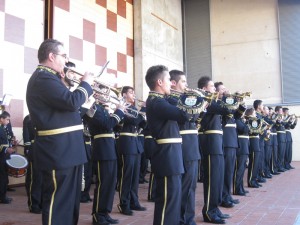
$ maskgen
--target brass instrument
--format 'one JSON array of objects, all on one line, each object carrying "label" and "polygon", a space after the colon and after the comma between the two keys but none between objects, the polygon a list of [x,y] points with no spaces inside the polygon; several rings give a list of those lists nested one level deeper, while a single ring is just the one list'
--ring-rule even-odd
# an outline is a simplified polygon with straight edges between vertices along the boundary
[{"label": "brass instrument", "polygon": [[[102,103],[108,103],[110,102],[114,104],[119,104],[120,100],[119,102],[118,95],[119,97],[122,90],[122,87],[120,87],[116,88],[104,83],[100,81],[95,79],[93,84],[92,87],[93,91],[97,94],[93,96]],[[70,68],[66,68],[70,71],[80,76],[84,76],[84,75]],[[67,77],[71,80],[78,84],[81,82],[79,79]],[[99,75],[95,77],[95,78],[99,77],[102,73],[103,71],[103,67],[102,70]]]},{"label": "brass instrument", "polygon": [[251,92],[247,92],[241,93],[237,92],[233,94],[231,94],[235,97],[243,100],[245,97],[250,97],[252,93]]},{"label": "brass instrument", "polygon": [[274,113],[271,115],[270,114],[270,118],[274,123],[278,120],[282,120],[283,119],[283,115],[282,114]]},{"label": "brass instrument", "polygon": [[[246,119],[248,127],[249,127],[250,133],[256,134],[260,134],[261,135],[267,130],[271,130],[271,129],[273,125],[270,124],[262,118],[260,120],[259,118],[250,116],[250,117],[245,116],[244,118]],[[264,139],[267,141],[270,139],[270,133],[269,131]]]},{"label": "brass instrument", "polygon": [[201,97],[202,97],[209,103],[211,103],[213,101],[217,101],[219,97],[219,93],[217,92],[211,93],[204,90],[198,88],[194,89],[190,88],[186,88],[186,91],[192,92],[200,96]]},{"label": "brass instrument", "polygon": [[298,116],[294,114],[290,115],[289,114],[286,120],[286,122],[291,123],[289,124],[293,124],[298,120],[296,119],[300,118],[300,116]]}]

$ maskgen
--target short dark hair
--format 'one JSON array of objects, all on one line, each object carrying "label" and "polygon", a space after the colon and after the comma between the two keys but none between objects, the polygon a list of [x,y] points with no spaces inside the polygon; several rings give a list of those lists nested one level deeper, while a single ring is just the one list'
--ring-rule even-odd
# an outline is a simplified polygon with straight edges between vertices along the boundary
[{"label": "short dark hair", "polygon": [[283,107],[281,106],[276,106],[275,108],[275,112],[277,112]]},{"label": "short dark hair", "polygon": [[220,91],[218,89],[220,85],[223,85],[223,82],[215,82],[214,85],[217,91]]},{"label": "short dark hair", "polygon": [[156,82],[158,79],[162,79],[163,77],[162,75],[164,71],[168,71],[168,68],[166,66],[162,65],[154,65],[156,66],[152,66],[147,70],[145,78],[147,85],[148,86],[150,90],[154,90],[156,86]]},{"label": "short dark hair", "polygon": [[182,71],[178,70],[171,70],[170,72],[169,70],[170,78],[170,79],[176,81],[176,83],[180,80],[180,76],[184,75],[186,74]]},{"label": "short dark hair", "polygon": [[255,108],[250,107],[252,108],[247,108],[245,112],[245,116],[249,116],[252,115],[255,110],[253,109]]},{"label": "short dark hair", "polygon": [[45,62],[48,58],[48,56],[51,52],[57,54],[59,50],[58,47],[59,46],[63,46],[63,43],[58,41],[54,39],[48,39],[41,43],[41,44],[38,50],[38,57],[39,63],[41,63]]},{"label": "short dark hair", "polygon": [[271,107],[267,107],[270,109],[268,110],[273,110],[273,108]]},{"label": "short dark hair", "polygon": [[121,91],[121,95],[123,95],[123,94],[128,92],[128,90],[131,90],[129,89],[134,90],[134,88],[130,86],[124,86]]},{"label": "short dark hair", "polygon": [[281,109],[283,109],[283,112],[289,111],[289,108],[285,107]]},{"label": "short dark hair", "polygon": [[202,89],[207,86],[210,81],[212,81],[212,79],[211,78],[207,76],[202,76],[204,77],[200,77],[198,81],[198,88]]},{"label": "short dark hair", "polygon": [[68,69],[69,68],[73,67],[74,69],[76,67],[75,63],[74,63],[70,61],[68,61],[65,65],[64,69],[64,73],[67,73]]},{"label": "short dark hair", "polygon": [[253,106],[255,110],[257,110],[259,105],[263,104],[262,103],[262,100],[256,100],[253,102]]},{"label": "short dark hair", "polygon": [[1,115],[0,113],[0,118],[7,119],[5,118],[10,117],[10,115],[7,111],[3,111]]}]

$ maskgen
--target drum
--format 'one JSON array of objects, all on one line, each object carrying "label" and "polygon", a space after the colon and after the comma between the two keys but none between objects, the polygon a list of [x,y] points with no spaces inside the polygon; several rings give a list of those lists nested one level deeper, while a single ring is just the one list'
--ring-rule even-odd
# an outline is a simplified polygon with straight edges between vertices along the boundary
[{"label": "drum", "polygon": [[26,158],[25,157],[18,154],[12,154],[11,156],[10,154],[10,159],[6,160],[6,162],[8,166],[8,174],[9,176],[17,178],[21,177],[25,175],[27,171],[28,162]]}]

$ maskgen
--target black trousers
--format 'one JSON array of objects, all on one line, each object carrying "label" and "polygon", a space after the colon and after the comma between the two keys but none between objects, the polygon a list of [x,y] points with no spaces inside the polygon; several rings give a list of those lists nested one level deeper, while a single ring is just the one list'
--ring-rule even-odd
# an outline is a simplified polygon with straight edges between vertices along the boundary
[{"label": "black trousers", "polygon": [[8,173],[7,175],[6,159],[5,156],[1,156],[0,159],[0,199],[4,199],[6,198],[7,186],[8,182],[7,184]]},{"label": "black trousers", "polygon": [[181,224],[188,225],[196,225],[196,222],[194,221],[195,213],[195,194],[197,182],[198,166],[198,160],[193,160],[191,161],[186,161],[184,162],[185,172],[182,176],[182,188],[181,209]]},{"label": "black trousers", "polygon": [[43,193],[42,215],[42,219],[43,225],[75,225],[78,223],[80,202],[80,197],[82,178],[82,165],[78,165],[70,168],[58,170],[48,170],[42,171]]},{"label": "black trousers", "polygon": [[120,192],[119,190],[120,206],[121,208],[125,208],[129,209],[131,205],[132,206],[140,206],[140,204],[138,198],[139,175],[140,169],[140,159],[141,155],[139,154],[134,154],[132,155],[122,155],[122,164],[121,175],[119,184]]},{"label": "black trousers", "polygon": [[111,212],[112,210],[113,203],[115,191],[115,187],[117,180],[117,160],[105,160],[101,161],[97,161],[96,174],[97,175],[96,184],[94,191],[93,210],[93,214],[99,213],[100,214],[106,214]]},{"label": "black trousers", "polygon": [[148,193],[148,200],[150,201],[154,201],[156,197],[156,181],[153,171],[152,173],[151,171],[149,180]]},{"label": "black trousers", "polygon": [[264,165],[264,171],[265,175],[267,175],[271,173],[270,169],[270,165],[272,154],[272,146],[270,145],[265,145],[264,148],[265,152]]},{"label": "black trousers", "polygon": [[260,160],[259,160],[261,156],[261,152],[258,152],[254,151],[250,153],[249,157],[248,174],[247,178],[248,182],[248,186],[251,186],[258,181],[255,180],[257,180],[259,171],[259,164]]},{"label": "black trousers", "polygon": [[222,194],[222,201],[227,202],[231,201],[232,199],[231,192],[233,176],[236,158],[236,148],[224,148],[224,182]]},{"label": "black trousers", "polygon": [[160,177],[156,177],[156,196],[155,201],[154,216],[153,225],[180,225],[180,218],[181,192],[181,175],[172,175],[174,176]]},{"label": "black trousers", "polygon": [[287,168],[289,168],[292,160],[292,143],[294,142],[289,141],[287,142],[286,143],[286,147],[285,158],[284,162],[285,162],[284,166]]},{"label": "black trousers", "polygon": [[210,218],[214,215],[217,215],[218,211],[218,206],[221,204],[222,200],[222,194],[224,179],[224,156],[222,155],[203,155],[203,161],[202,159],[204,171],[204,180],[203,184],[204,188],[204,205],[202,211],[203,216]]},{"label": "black trousers", "polygon": [[286,151],[286,142],[278,142],[278,168],[281,169],[284,167],[285,149]]},{"label": "black trousers", "polygon": [[248,155],[237,155],[236,158],[234,173],[233,180],[233,194],[245,193],[244,192],[244,187],[243,180],[246,168],[246,162],[248,158]]},{"label": "black trousers", "polygon": [[35,161],[28,160],[28,164],[25,182],[26,191],[28,199],[27,203],[28,203],[29,210],[38,210],[42,208],[42,173],[36,166],[34,162]]},{"label": "black trousers", "polygon": [[278,145],[273,145],[272,148],[271,163],[270,168],[271,166],[271,172],[273,173],[278,171]]},{"label": "black trousers", "polygon": [[148,164],[149,160],[146,157],[145,152],[144,151],[141,155],[140,170],[139,180],[142,182],[146,179],[145,178],[147,172]]},{"label": "black trousers", "polygon": [[92,182],[93,170],[93,162],[91,161],[89,161],[85,163],[83,167],[84,169],[84,177],[85,183],[83,191],[81,191],[81,197],[83,200],[91,198],[89,194]]}]

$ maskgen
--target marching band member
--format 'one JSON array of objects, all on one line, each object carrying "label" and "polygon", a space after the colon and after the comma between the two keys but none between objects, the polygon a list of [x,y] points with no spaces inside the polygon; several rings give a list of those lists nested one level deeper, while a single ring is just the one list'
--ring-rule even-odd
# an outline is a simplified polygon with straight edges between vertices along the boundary
[{"label": "marching band member", "polygon": [[31,77],[27,86],[26,100],[33,124],[37,131],[35,142],[36,151],[34,156],[39,168],[42,172],[43,193],[42,218],[43,225],[55,224],[58,225],[71,225],[78,223],[80,202],[80,197],[82,177],[82,164],[87,161],[84,146],[82,121],[78,112],[79,107],[86,101],[93,92],[91,85],[94,81],[91,73],[85,73],[79,86],[72,93],[61,81],[62,72],[67,61],[67,55],[62,43],[53,39],[46,39],[40,46],[38,50],[38,59],[40,64]]},{"label": "marching band member", "polygon": [[[91,146],[91,140],[87,125],[87,122],[88,116],[86,115],[87,109],[81,106],[79,110],[82,120],[84,128],[83,133],[84,140],[86,153],[87,157],[87,161],[83,166],[83,171],[82,186],[80,202],[83,203],[87,203],[92,201],[92,200],[89,194],[92,180],[92,171]],[[68,61],[65,66],[64,71],[63,69],[62,81],[69,89],[73,88],[75,85],[74,78],[75,80],[75,75],[73,71],[72,70],[77,66],[72,62]]]},{"label": "marching band member", "polygon": [[282,116],[281,117],[278,121],[275,126],[277,131],[278,149],[278,159],[277,163],[278,167],[278,172],[285,172],[286,170],[284,167],[284,160],[286,148],[286,136],[285,125],[283,121],[282,114],[283,114],[281,106],[276,106],[275,109],[275,113],[276,113]]},{"label": "marching band member", "polygon": [[[145,157],[150,160],[150,165],[152,165],[152,156],[155,151],[155,149],[157,146],[155,139],[153,138],[149,129],[149,127],[148,123],[147,123],[144,129],[144,138],[145,136],[144,145]],[[153,203],[156,196],[155,194],[156,192],[156,183],[154,174],[151,168],[149,179],[149,183],[148,190],[147,200]]]},{"label": "marching band member", "polygon": [[7,197],[6,193],[7,191],[7,178],[8,176],[6,166],[6,161],[9,157],[10,154],[14,153],[14,149],[10,146],[8,138],[4,127],[10,122],[10,115],[8,112],[4,111],[0,114],[0,203],[5,204],[10,204],[12,200],[12,198]]},{"label": "marching band member", "polygon": [[[119,212],[125,215],[131,215],[133,214],[132,210],[140,211],[144,211],[147,209],[140,205],[138,197],[139,176],[141,155],[143,149],[139,142],[137,137],[139,128],[144,126],[146,122],[144,117],[139,113],[135,119],[128,114],[124,116],[122,129],[119,134],[119,151],[121,155],[122,163],[121,177],[119,184],[119,194],[120,202],[118,205]],[[128,86],[124,86],[121,93],[127,104],[131,104],[126,110],[130,113],[130,109],[137,111],[136,107],[133,106],[135,99],[134,89]]]},{"label": "marching band member", "polygon": [[25,183],[26,191],[28,199],[27,204],[31,213],[40,214],[42,210],[41,211],[42,205],[42,176],[41,171],[37,168],[37,163],[34,159],[34,147],[35,131],[29,114],[23,120],[23,132],[24,150],[24,154],[27,158],[28,162],[27,172],[26,174]]},{"label": "marching band member", "polygon": [[[227,214],[223,214],[218,207],[222,201],[222,194],[224,179],[224,166],[223,143],[223,133],[222,128],[221,119],[220,115],[226,115],[230,114],[229,109],[220,105],[220,101],[216,102],[212,102],[210,106],[207,107],[207,111],[206,113],[201,121],[201,127],[200,132],[204,132],[204,136],[201,141],[201,149],[203,153],[203,157],[204,179],[203,185],[204,189],[204,205],[202,211],[203,217],[205,222],[214,223],[225,224],[225,219],[231,217]],[[202,89],[207,92],[211,93],[215,93],[215,89],[214,82],[208,77],[201,77],[198,81],[198,88]]]},{"label": "marching band member", "polygon": [[[222,195],[222,201],[221,206],[228,208],[235,206],[233,205],[239,203],[239,199],[233,199],[231,193],[232,184],[234,168],[235,167],[236,155],[237,148],[239,147],[238,142],[238,138],[235,119],[237,119],[241,117],[246,109],[243,105],[239,104],[234,97],[230,96],[228,91],[222,82],[216,82],[215,84],[216,90],[219,94],[219,99],[224,103],[225,107],[229,107],[232,111],[228,114],[222,116],[223,143],[224,155],[224,181]],[[233,104],[229,104],[229,102]],[[230,99],[230,101],[227,100]]]},{"label": "marching band member", "polygon": [[272,148],[271,146],[272,150],[270,166],[271,175],[278,175],[281,173],[279,172],[278,171],[278,164],[277,166],[278,160],[278,143],[277,136],[276,123],[278,123],[278,121],[277,120],[273,121],[272,117],[276,115],[273,108],[271,107],[269,107],[269,112],[271,120],[276,124],[273,126],[272,126],[270,134],[271,138],[270,140],[273,142],[271,142]]},{"label": "marching band member", "polygon": [[259,171],[259,166],[260,162],[259,157],[261,156],[260,152],[261,150],[259,144],[259,135],[261,131],[259,129],[255,129],[260,126],[260,122],[261,120],[256,118],[256,112],[254,108],[250,108],[245,111],[245,116],[247,119],[247,124],[249,124],[250,133],[249,134],[249,142],[250,144],[249,153],[248,173],[247,175],[248,187],[254,188],[258,188],[261,186],[257,181],[257,179]]},{"label": "marching band member", "polygon": [[168,102],[165,96],[170,94],[171,83],[168,68],[162,65],[151,66],[147,71],[145,79],[150,91],[146,103],[146,112],[148,125],[154,139],[156,140],[157,146],[154,150],[151,160],[151,166],[156,179],[156,194],[154,214],[153,225],[159,225],[180,224],[181,187],[181,174],[184,172],[181,146],[182,140],[179,133],[179,129],[177,123],[183,123],[188,120],[187,113]]},{"label": "marching band member", "polygon": [[96,164],[96,183],[94,191],[93,210],[92,208],[93,224],[95,225],[116,224],[119,220],[112,219],[109,215],[112,210],[113,201],[115,192],[115,188],[117,180],[117,156],[115,144],[115,136],[113,130],[116,125],[120,123],[124,116],[124,105],[121,103],[116,106],[116,110],[110,115],[108,111],[103,104],[99,103],[94,105],[96,111],[92,118],[88,119],[88,125],[90,133],[92,135],[93,159]]},{"label": "marching band member", "polygon": [[[180,224],[185,225],[195,225],[196,223],[194,219],[195,215],[195,192],[197,183],[198,161],[200,160],[200,156],[198,138],[198,132],[195,121],[200,114],[189,115],[189,121],[184,122],[186,123],[179,124],[180,133],[182,137],[182,148],[184,171],[185,171],[182,176],[182,188],[181,211],[181,220]],[[171,82],[171,88],[179,92],[183,94],[187,86],[186,76],[183,71],[175,70],[170,70]],[[175,99],[176,105],[179,99],[178,94],[173,95],[171,93],[170,97]]]},{"label": "marching band member", "polygon": [[274,138],[272,134],[271,136],[271,128],[272,128],[274,123],[273,122],[269,117],[269,108],[266,106],[264,106],[263,109],[263,119],[272,127],[270,127],[268,132],[270,132],[267,137],[264,138],[264,160],[263,166],[265,167],[263,168],[264,174],[264,178],[268,178],[268,179],[272,178],[270,167],[271,168],[270,162],[271,164],[272,152],[272,145],[273,141],[272,139]]},{"label": "marching band member", "polygon": [[289,109],[287,108],[283,108],[283,115],[287,117],[288,119],[288,120],[285,126],[286,132],[286,149],[284,163],[284,168],[288,170],[290,169],[294,169],[295,168],[291,166],[292,156],[292,147],[293,141],[292,137],[291,130],[295,128],[297,124],[297,118],[292,118],[297,116],[293,115],[289,115]]},{"label": "marching band member", "polygon": [[233,181],[233,194],[236,195],[244,196],[249,192],[245,190],[244,187],[243,181],[244,175],[246,168],[246,163],[248,158],[249,152],[249,128],[245,122],[246,122],[245,118],[240,118],[236,120],[239,148],[237,148],[235,165]]},{"label": "marching band member", "polygon": [[[260,149],[258,154],[260,154],[258,158],[259,162],[258,169],[257,182],[261,183],[265,183],[266,181],[266,179],[264,177],[264,162],[265,154],[264,145],[266,134],[265,132],[261,134],[259,134],[259,147]],[[256,117],[259,119],[263,119],[263,108],[264,106],[262,100],[256,100],[253,102],[253,106],[256,112]]]}]

